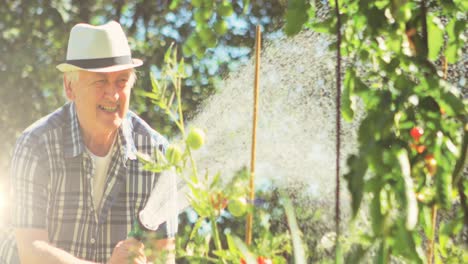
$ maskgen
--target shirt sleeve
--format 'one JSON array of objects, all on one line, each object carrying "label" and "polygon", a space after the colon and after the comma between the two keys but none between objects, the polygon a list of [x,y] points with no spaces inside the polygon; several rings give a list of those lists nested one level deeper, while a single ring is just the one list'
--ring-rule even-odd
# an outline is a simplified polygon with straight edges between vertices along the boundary
[{"label": "shirt sleeve", "polygon": [[[28,134],[24,134],[18,141],[13,156],[11,166],[11,174],[13,197],[16,204],[13,207],[13,226],[17,228],[33,228],[46,229],[47,199],[47,189],[48,181],[45,167],[47,163],[39,154],[45,151]],[[30,144],[34,142],[37,144]]]}]

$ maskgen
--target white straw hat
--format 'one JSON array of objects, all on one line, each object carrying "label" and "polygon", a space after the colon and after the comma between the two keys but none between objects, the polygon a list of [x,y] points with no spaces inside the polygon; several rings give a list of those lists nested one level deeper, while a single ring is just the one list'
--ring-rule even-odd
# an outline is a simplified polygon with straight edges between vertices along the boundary
[{"label": "white straw hat", "polygon": [[140,66],[144,63],[139,59],[132,59],[128,41],[119,23],[112,21],[103,25],[97,26],[81,23],[74,26],[71,31],[68,45],[66,61],[67,62],[57,65],[57,69],[63,72],[82,70],[96,72],[113,72]]}]

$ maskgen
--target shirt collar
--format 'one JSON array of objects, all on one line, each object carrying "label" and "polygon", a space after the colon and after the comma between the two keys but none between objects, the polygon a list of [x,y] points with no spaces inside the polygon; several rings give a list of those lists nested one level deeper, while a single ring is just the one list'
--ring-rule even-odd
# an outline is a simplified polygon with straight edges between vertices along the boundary
[{"label": "shirt collar", "polygon": [[[64,148],[64,154],[66,158],[71,158],[80,155],[84,152],[86,148],[82,139],[81,131],[79,125],[75,104],[71,102],[66,105],[65,109],[68,108],[68,112],[67,116],[68,120],[66,120],[65,127],[63,131],[64,135],[63,136],[64,140],[63,144]],[[116,143],[118,148],[120,148],[120,152],[124,162],[128,159],[135,160],[136,158],[136,149],[132,135],[133,126],[131,122],[127,116],[123,121],[121,126],[118,130],[118,137]]]}]

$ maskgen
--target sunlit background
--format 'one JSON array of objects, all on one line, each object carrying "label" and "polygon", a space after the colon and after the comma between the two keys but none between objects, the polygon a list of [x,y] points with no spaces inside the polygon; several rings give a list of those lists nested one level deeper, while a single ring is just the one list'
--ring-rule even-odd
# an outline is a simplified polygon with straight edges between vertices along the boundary
[{"label": "sunlit background", "polygon": [[3,227],[5,224],[6,212],[5,214],[6,204],[6,189],[4,188],[4,184],[1,180],[0,183],[0,227]]}]

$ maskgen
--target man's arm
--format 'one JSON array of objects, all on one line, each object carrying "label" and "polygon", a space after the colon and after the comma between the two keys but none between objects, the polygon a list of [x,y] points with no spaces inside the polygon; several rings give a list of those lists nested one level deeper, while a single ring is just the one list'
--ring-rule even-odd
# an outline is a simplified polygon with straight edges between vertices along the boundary
[{"label": "man's arm", "polygon": [[[90,264],[95,263],[88,261],[79,259],[67,252],[52,245],[48,241],[48,235],[47,231],[42,229],[18,228],[15,232],[19,257],[22,264],[38,263],[59,264],[66,264],[70,263],[77,264]],[[146,258],[144,254],[144,245],[135,239],[128,239],[119,242],[114,249],[109,263],[130,263],[141,264],[146,263]],[[133,262],[130,261],[133,256]]]},{"label": "man's arm", "polygon": [[47,231],[42,229],[22,228],[15,229],[15,234],[19,257],[22,264],[37,263],[49,263],[53,264],[58,263],[78,263],[87,264],[92,262],[80,260],[68,253],[49,244]]}]

